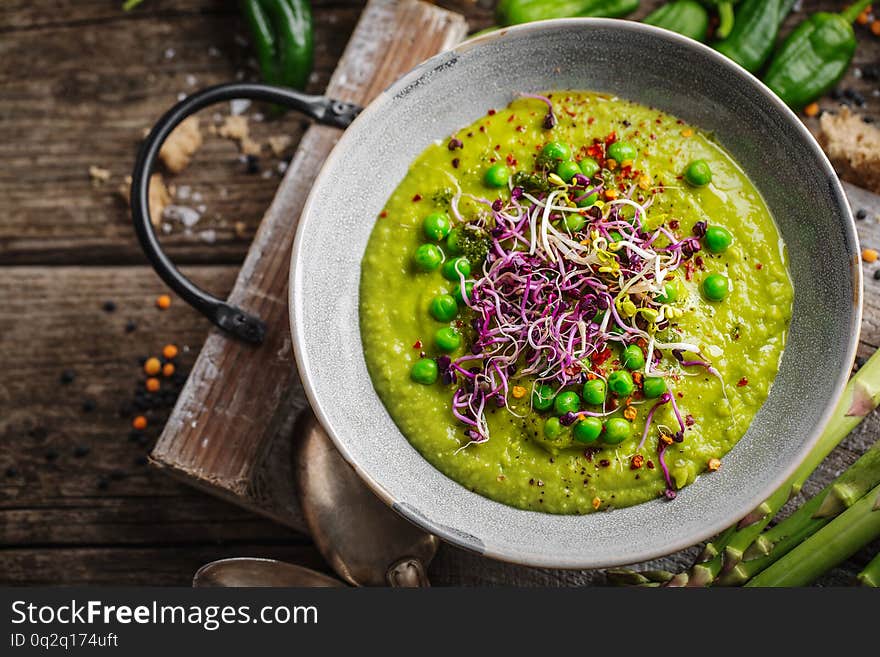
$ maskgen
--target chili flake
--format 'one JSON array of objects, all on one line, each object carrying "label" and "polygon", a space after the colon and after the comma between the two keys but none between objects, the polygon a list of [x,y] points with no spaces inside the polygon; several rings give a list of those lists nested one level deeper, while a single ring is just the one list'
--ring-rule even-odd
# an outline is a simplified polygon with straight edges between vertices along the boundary
[{"label": "chili flake", "polygon": [[592,501],[592,505],[595,510],[599,509],[602,503],[602,500],[597,496],[595,497],[594,497]]},{"label": "chili flake", "polygon": [[743,387],[747,385],[748,385],[748,380],[746,377],[742,377],[737,383],[738,388],[739,387]]},{"label": "chili flake", "polygon": [[643,466],[644,462],[644,458],[641,454],[637,454],[632,457],[630,467],[633,471],[639,469]]},{"label": "chili flake", "polygon": [[713,458],[708,461],[707,467],[710,472],[714,472],[718,470],[721,466],[721,460],[717,458]]},{"label": "chili flake", "polygon": [[526,388],[522,386],[513,386],[512,390],[512,394],[514,398],[518,399],[523,398],[526,394]]},{"label": "chili flake", "polygon": [[623,417],[631,422],[635,420],[637,416],[637,411],[635,407],[631,406],[627,406],[623,412]]}]

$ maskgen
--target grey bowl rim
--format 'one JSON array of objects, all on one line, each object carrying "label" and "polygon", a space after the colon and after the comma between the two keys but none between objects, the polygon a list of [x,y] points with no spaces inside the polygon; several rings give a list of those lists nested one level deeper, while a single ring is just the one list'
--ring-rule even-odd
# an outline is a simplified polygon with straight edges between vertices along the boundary
[{"label": "grey bowl rim", "polygon": [[[302,237],[316,201],[314,190],[336,167],[351,137],[365,118],[380,111],[383,103],[436,68],[450,56],[506,38],[509,33],[550,30],[574,24],[624,30],[660,36],[701,52],[717,64],[751,84],[792,125],[812,151],[830,183],[829,192],[842,210],[845,235],[855,249],[849,262],[854,284],[854,296],[850,319],[856,330],[851,333],[849,342],[824,412],[810,434],[802,439],[801,448],[786,467],[781,469],[771,484],[753,494],[747,507],[737,511],[731,510],[701,532],[672,544],[671,550],[645,550],[626,559],[574,562],[535,550],[529,555],[494,544],[495,549],[478,552],[482,556],[522,566],[569,569],[596,569],[632,564],[665,556],[703,542],[735,523],[761,503],[790,477],[816,444],[843,394],[856,353],[860,337],[863,309],[863,277],[858,257],[859,241],[854,218],[842,184],[827,156],[812,134],[789,107],[757,77],[709,46],[669,30],[634,21],[608,18],[562,18],[502,27],[493,32],[470,38],[420,63],[401,76],[373,99],[339,138],[312,183],[297,226],[291,256],[288,280],[288,310],[293,352],[305,393],[314,413],[344,459],[372,491],[388,505],[401,512],[397,502],[379,482],[371,477],[353,459],[342,441],[335,433],[307,376],[307,363],[303,355],[304,339],[298,327],[295,311],[298,291],[294,285],[304,241]],[[473,552],[474,547],[448,528],[422,522],[420,517],[407,513],[406,518],[426,531],[459,548]],[[371,386],[371,394],[378,396]]]}]

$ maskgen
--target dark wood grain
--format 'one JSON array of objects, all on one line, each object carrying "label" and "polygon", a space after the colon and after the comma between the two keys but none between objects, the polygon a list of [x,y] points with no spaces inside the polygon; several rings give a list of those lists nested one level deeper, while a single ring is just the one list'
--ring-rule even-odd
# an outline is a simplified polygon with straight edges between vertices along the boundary
[{"label": "dark wood grain", "polygon": [[[178,360],[188,369],[209,333],[207,322],[178,302],[162,314],[151,303],[164,287],[142,261],[131,231],[127,211],[115,189],[130,169],[140,135],[182,92],[224,80],[258,77],[235,4],[218,0],[147,0],[136,12],[121,13],[118,0],[4,1],[0,6],[0,206],[0,349],[5,368],[0,387],[0,584],[187,584],[196,568],[208,560],[230,556],[271,556],[326,570],[303,534],[190,488],[140,463],[171,409],[153,411],[146,445],[128,440],[130,414],[118,412],[142,377],[138,360],[170,341],[190,348]],[[260,163],[272,176],[245,175],[235,144],[204,133],[207,140],[191,167],[168,181],[202,194],[208,212],[188,235],[178,226],[162,240],[179,262],[216,264],[187,269],[202,285],[223,296],[231,290],[240,263],[280,180],[276,157],[263,156]],[[434,584],[489,585],[580,585],[602,582],[601,574],[515,567],[443,546],[430,571]],[[315,0],[317,71],[310,88],[324,89],[364,5],[361,0]],[[805,487],[805,495],[816,492],[880,435],[880,417],[875,413],[836,450]],[[880,283],[872,277],[879,264],[866,265],[865,317],[860,354],[865,357],[880,345]],[[291,154],[308,126],[298,116],[268,117],[251,125],[257,139],[283,133],[292,136]],[[438,4],[465,13],[472,30],[491,24],[491,3],[445,0]],[[272,497],[289,481],[282,469],[264,469],[254,474],[256,496]],[[872,545],[819,582],[844,585],[880,546]],[[850,74],[842,84],[866,96],[865,115],[880,119],[880,100],[871,93],[878,85]],[[880,61],[880,41],[858,27],[857,67]],[[880,247],[880,225],[872,214],[858,226],[864,246]],[[91,164],[109,168],[112,178],[106,185],[93,185],[87,173]],[[287,444],[282,439],[270,445],[269,462],[285,463]],[[655,562],[653,566],[685,565],[693,549]],[[842,2],[806,0],[804,10],[840,8]],[[76,382],[62,387],[58,379],[64,368],[76,371]],[[271,515],[293,517],[290,504],[270,510]],[[118,304],[114,314],[100,310],[107,298]],[[661,2],[644,0],[638,18]],[[93,412],[81,410],[85,399],[97,400]],[[123,330],[129,318],[138,322],[134,334]],[[282,403],[302,403],[295,389]],[[90,447],[88,456],[74,457],[76,447]],[[215,230],[215,242],[204,241],[203,231]],[[789,18],[786,29],[804,17],[802,12]],[[833,109],[835,102],[826,97],[822,108]],[[212,120],[212,111],[204,112],[203,126]]]}]

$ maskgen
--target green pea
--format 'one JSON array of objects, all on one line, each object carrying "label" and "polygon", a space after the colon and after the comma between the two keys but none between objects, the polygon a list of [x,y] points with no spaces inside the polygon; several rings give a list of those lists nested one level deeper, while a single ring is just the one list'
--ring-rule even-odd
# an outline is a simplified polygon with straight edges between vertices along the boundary
[{"label": "green pea", "polygon": [[671,282],[664,283],[664,291],[655,297],[658,302],[666,304],[675,302],[678,298],[678,286]]},{"label": "green pea", "polygon": [[645,377],[643,384],[643,392],[646,398],[657,398],[664,394],[667,390],[667,386],[664,378],[660,377]]},{"label": "green pea", "polygon": [[441,322],[448,322],[456,317],[458,310],[458,305],[453,297],[448,294],[442,294],[433,298],[429,306],[429,312],[435,319]]},{"label": "green pea", "polygon": [[623,237],[621,233],[617,231],[609,231],[609,243],[613,243],[621,241]]},{"label": "green pea", "polygon": [[634,390],[634,385],[632,377],[628,371],[624,370],[616,370],[609,375],[607,384],[609,389],[615,394],[621,397],[626,397],[631,395]]},{"label": "green pea", "polygon": [[635,160],[637,153],[635,148],[631,143],[624,141],[618,141],[613,143],[608,147],[607,152],[608,157],[619,163]]},{"label": "green pea", "polygon": [[543,430],[546,437],[551,439],[555,439],[561,435],[563,428],[558,417],[550,417],[545,422]]},{"label": "green pea", "polygon": [[637,345],[628,345],[623,353],[622,360],[625,367],[629,370],[638,370],[645,366],[645,358],[642,349]]},{"label": "green pea", "polygon": [[541,154],[541,158],[548,161],[562,161],[569,160],[571,156],[571,152],[569,146],[562,142],[550,142],[542,148]]},{"label": "green pea", "polygon": [[605,425],[605,431],[603,441],[608,444],[615,445],[622,443],[631,436],[632,430],[631,424],[626,420],[622,418],[610,418]]},{"label": "green pea", "polygon": [[554,411],[559,415],[563,415],[570,412],[577,412],[580,408],[580,399],[577,393],[570,391],[559,393],[554,401]]},{"label": "green pea", "polygon": [[607,392],[605,380],[600,379],[594,379],[586,382],[583,387],[582,394],[584,402],[587,404],[596,406],[604,404]]},{"label": "green pea", "polygon": [[447,237],[451,229],[451,222],[448,216],[444,213],[437,212],[427,215],[423,220],[423,229],[424,233],[428,239],[439,242]]},{"label": "green pea", "polygon": [[436,363],[433,359],[427,358],[422,358],[415,362],[411,369],[410,374],[412,380],[423,385],[433,385],[438,379],[438,368]]},{"label": "green pea", "polygon": [[705,297],[711,301],[721,301],[725,299],[729,292],[729,283],[728,278],[720,274],[711,274],[703,280],[702,289]]},{"label": "green pea", "polygon": [[586,218],[578,214],[570,213],[565,215],[564,223],[569,232],[573,233],[581,230],[586,224]]},{"label": "green pea", "polygon": [[708,250],[712,253],[716,254],[725,252],[732,243],[733,237],[731,233],[725,228],[718,226],[711,226],[706,229],[704,237],[704,242]]},{"label": "green pea", "polygon": [[603,429],[602,421],[595,417],[588,417],[575,424],[572,431],[575,439],[580,442],[588,444],[596,442]]},{"label": "green pea", "polygon": [[417,268],[426,272],[436,270],[440,265],[443,259],[443,254],[440,248],[433,244],[422,244],[417,249],[414,255],[414,261]]},{"label": "green pea", "polygon": [[[459,305],[465,305],[465,301],[462,297],[460,284],[455,286],[455,288],[452,292],[451,295]],[[465,281],[465,292],[469,300],[472,296],[474,285],[474,281]]]},{"label": "green pea", "polygon": [[593,193],[577,202],[577,206],[582,208],[586,207],[590,207],[594,205],[598,200],[598,193]]},{"label": "green pea", "polygon": [[461,336],[457,330],[451,327],[445,327],[439,329],[435,332],[434,339],[435,344],[441,351],[448,352],[456,351],[461,344]]},{"label": "green pea", "polygon": [[451,281],[460,281],[459,273],[463,275],[466,279],[471,273],[471,266],[469,261],[466,257],[460,256],[455,258],[447,260],[443,265],[441,271],[444,278]]},{"label": "green pea", "polygon": [[511,174],[510,170],[506,165],[498,163],[491,166],[487,169],[484,175],[484,181],[487,186],[497,188],[506,187]]},{"label": "green pea", "polygon": [[446,242],[447,250],[453,255],[457,255],[461,253],[461,245],[460,241],[462,233],[460,228],[454,228],[447,234]]},{"label": "green pea", "polygon": [[553,405],[555,396],[554,389],[547,385],[542,384],[535,387],[532,394],[532,405],[534,409],[541,411],[547,410]]},{"label": "green pea", "polygon": [[600,167],[596,160],[587,156],[579,162],[581,173],[589,178],[593,177],[600,171]]},{"label": "green pea", "polygon": [[581,173],[579,166],[574,161],[568,160],[570,161],[561,161],[556,168],[556,174],[566,182],[570,182],[574,177],[577,174]]},{"label": "green pea", "polygon": [[684,177],[688,183],[696,187],[702,187],[708,185],[712,180],[712,175],[711,170],[708,164],[705,160],[699,159],[691,162],[685,170]]}]

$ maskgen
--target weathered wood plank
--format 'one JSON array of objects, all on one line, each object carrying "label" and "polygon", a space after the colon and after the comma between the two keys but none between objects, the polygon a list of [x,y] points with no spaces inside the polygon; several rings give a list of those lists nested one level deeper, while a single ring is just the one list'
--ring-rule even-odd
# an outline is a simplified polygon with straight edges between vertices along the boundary
[{"label": "weathered wood plank", "polygon": [[[145,433],[146,444],[129,440],[130,423],[135,409],[120,412],[144,377],[138,358],[159,352],[165,343],[174,342],[182,350],[176,364],[184,373],[191,365],[208,329],[207,321],[179,301],[162,313],[152,303],[164,287],[148,267],[22,268],[4,268],[0,277],[0,345],[5,371],[0,386],[0,565],[0,582],[9,576],[3,549],[33,545],[156,545],[187,542],[260,541],[303,541],[296,533],[180,484],[146,466],[145,456],[170,411],[170,405],[147,411],[152,425]],[[231,287],[236,273],[233,267],[198,267],[186,271],[221,294]],[[73,372],[76,378],[66,386],[59,381],[64,370]],[[112,314],[101,309],[105,301],[114,301],[116,308]],[[136,331],[125,332],[128,321],[136,322]]]},{"label": "weathered wood plank", "polygon": [[0,550],[4,571],[0,578],[0,583],[7,585],[30,586],[64,585],[163,586],[189,586],[197,569],[209,561],[231,557],[252,556],[285,560],[326,572],[327,567],[314,547],[302,545],[296,546],[272,545],[243,541],[221,545],[204,544],[195,545],[149,546],[130,547],[120,546],[91,546]]},{"label": "weathered wood plank", "polygon": [[[147,2],[135,12],[123,13],[116,2],[66,2],[50,9],[37,3],[2,3],[0,25],[21,27],[5,33],[0,41],[0,158],[4,163],[0,176],[0,264],[71,263],[125,264],[144,261],[131,228],[128,209],[116,190],[130,172],[141,135],[181,95],[205,86],[244,77],[255,80],[259,77],[236,3],[189,0],[185,2]],[[202,220],[190,231],[175,223],[173,233],[162,237],[171,255],[181,262],[240,262],[280,179],[277,157],[264,155],[260,174],[246,175],[235,143],[206,134],[215,112],[229,113],[228,105],[201,113],[206,142],[186,171],[167,180],[201,195],[202,201],[180,201],[183,205],[206,206]],[[361,9],[360,0],[338,4],[315,2],[316,67],[311,89],[324,88]],[[293,112],[277,117],[254,105],[247,115],[265,114],[265,121],[250,121],[254,139],[263,143],[270,135],[290,135],[294,148],[308,123]],[[92,164],[110,170],[110,182],[95,187],[87,174]],[[245,231],[236,231],[235,223],[244,221]]]},{"label": "weathered wood plank", "polygon": [[[229,300],[264,319],[269,327],[266,344],[256,347],[233,341],[216,330],[210,334],[174,412],[152,454],[154,463],[195,485],[243,502],[277,519],[299,511],[289,502],[293,497],[288,451],[290,422],[304,402],[292,361],[286,298],[288,259],[296,223],[313,178],[338,138],[339,131],[316,125],[307,130],[282,186],[262,223]],[[327,95],[364,104],[417,62],[460,41],[466,28],[463,18],[427,4],[412,1],[371,0],[328,87]],[[264,459],[271,443],[277,451]],[[303,526],[297,516],[293,526]]]}]

